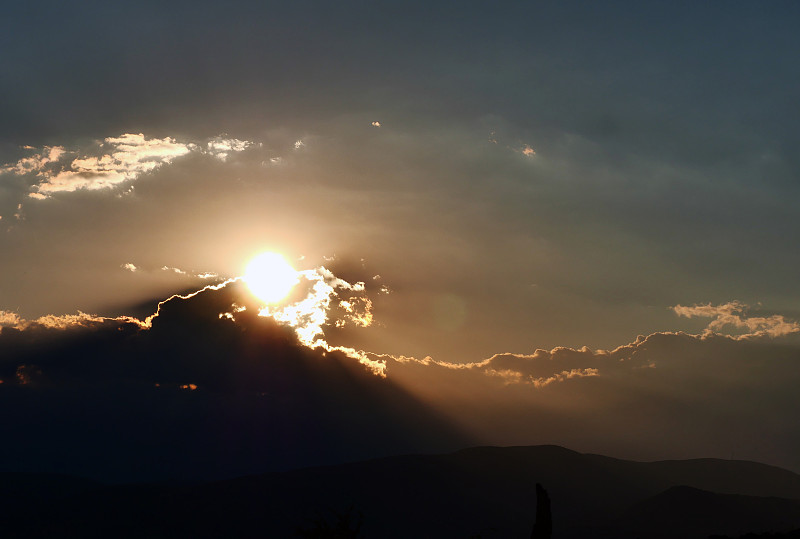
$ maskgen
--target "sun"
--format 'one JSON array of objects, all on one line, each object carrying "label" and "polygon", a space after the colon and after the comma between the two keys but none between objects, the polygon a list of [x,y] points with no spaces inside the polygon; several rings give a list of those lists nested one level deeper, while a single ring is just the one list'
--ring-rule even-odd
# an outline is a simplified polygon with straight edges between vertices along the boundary
[{"label": "sun", "polygon": [[247,266],[243,278],[252,293],[259,299],[266,303],[274,303],[278,302],[286,297],[299,280],[300,275],[280,254],[272,252],[265,252],[254,257]]}]

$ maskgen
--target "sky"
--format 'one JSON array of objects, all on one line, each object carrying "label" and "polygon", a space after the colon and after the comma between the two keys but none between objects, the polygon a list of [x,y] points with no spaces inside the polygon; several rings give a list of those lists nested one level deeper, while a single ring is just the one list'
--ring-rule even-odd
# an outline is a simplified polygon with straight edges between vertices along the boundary
[{"label": "sky", "polygon": [[[797,99],[800,7],[793,3],[483,2],[194,2],[132,4],[37,2],[12,7],[0,22],[3,82],[0,88],[0,393],[8,407],[35,406],[41,424],[53,424],[65,390],[88,381],[116,413],[141,405],[153,414],[164,402],[133,390],[129,400],[104,391],[122,380],[187,393],[240,394],[235,383],[215,389],[214,377],[184,356],[239,349],[230,369],[249,370],[240,360],[264,331],[285,340],[262,358],[333,358],[367,374],[352,375],[365,387],[404,395],[385,409],[424,407],[454,430],[449,443],[520,444],[555,443],[581,450],[642,459],[712,456],[754,459],[800,471],[800,436],[793,393],[800,376],[800,295],[795,287],[799,237]],[[268,306],[242,287],[247,263],[261,252],[278,252],[299,272],[295,289],[281,304]],[[50,443],[19,420],[18,441],[3,454],[21,467],[92,473],[97,458],[79,466],[45,448],[37,460],[27,454]],[[413,445],[383,416],[383,441],[363,453],[331,452],[327,460],[447,446],[421,435]],[[171,364],[168,370],[140,372],[123,343],[105,336],[111,326],[137,343],[139,354]],[[211,399],[198,409],[186,403],[186,417],[205,417],[222,401]],[[240,342],[223,347],[212,336],[241,328]],[[242,400],[236,413],[262,418]],[[309,382],[297,400],[323,390]],[[317,453],[285,466],[326,460]],[[104,441],[75,445],[75,455]]]}]

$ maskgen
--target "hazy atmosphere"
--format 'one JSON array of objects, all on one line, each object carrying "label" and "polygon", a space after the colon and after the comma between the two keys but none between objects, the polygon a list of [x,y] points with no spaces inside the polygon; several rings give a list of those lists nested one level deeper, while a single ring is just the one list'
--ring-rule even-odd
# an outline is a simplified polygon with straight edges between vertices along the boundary
[{"label": "hazy atmosphere", "polygon": [[[482,445],[560,444],[573,449],[641,460],[699,457],[751,459],[800,471],[800,424],[797,420],[800,356],[798,87],[800,83],[800,3],[479,2],[200,2],[40,2],[15,5],[0,21],[0,118],[0,412],[9,434],[0,451],[3,471],[56,471],[114,480],[200,475],[218,477],[351,459]],[[248,265],[263,252],[289,264]],[[273,299],[263,290],[283,278],[287,284]],[[164,432],[175,453],[160,454]]]}]

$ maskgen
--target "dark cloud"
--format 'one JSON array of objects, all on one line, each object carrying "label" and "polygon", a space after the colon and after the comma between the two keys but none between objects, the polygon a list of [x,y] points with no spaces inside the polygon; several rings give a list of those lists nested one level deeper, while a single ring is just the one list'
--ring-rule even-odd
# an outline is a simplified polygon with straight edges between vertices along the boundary
[{"label": "dark cloud", "polygon": [[179,476],[218,476],[407,451],[429,451],[462,443],[533,444],[558,442],[585,450],[648,458],[716,456],[755,459],[800,470],[800,433],[794,425],[795,389],[800,380],[800,344],[795,323],[775,316],[746,317],[747,307],[740,303],[676,307],[676,313],[710,318],[709,328],[731,327],[735,334],[659,332],[608,351],[562,347],[525,354],[501,353],[481,361],[459,363],[369,354],[372,359],[387,362],[386,379],[347,354],[303,347],[292,328],[262,316],[240,280],[161,301],[156,316],[145,322],[130,318],[110,319],[82,314],[27,321],[5,312],[0,348],[5,352],[0,367],[0,395],[11,443],[3,446],[3,456],[15,469],[68,471],[108,478]]},{"label": "dark cloud", "polygon": [[88,323],[74,322],[57,329],[34,323],[24,329],[4,328],[0,334],[3,423],[7,442],[0,451],[5,470],[62,471],[115,480],[140,480],[164,477],[216,477],[403,452],[457,447],[467,442],[465,437],[390,381],[382,379],[343,353],[309,349],[299,344],[293,331],[251,311],[238,312],[235,322],[219,314],[230,310],[232,303],[249,304],[241,285],[232,285],[216,290],[210,289],[188,298],[164,302],[150,329],[132,321],[98,320]]}]

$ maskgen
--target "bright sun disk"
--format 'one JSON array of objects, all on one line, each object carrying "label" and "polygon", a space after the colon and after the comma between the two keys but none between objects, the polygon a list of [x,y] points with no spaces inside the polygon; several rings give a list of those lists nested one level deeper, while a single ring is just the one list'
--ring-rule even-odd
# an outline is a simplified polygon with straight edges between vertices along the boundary
[{"label": "bright sun disk", "polygon": [[252,259],[246,269],[243,278],[253,294],[265,303],[275,303],[286,297],[299,280],[299,274],[279,253],[265,252]]}]

